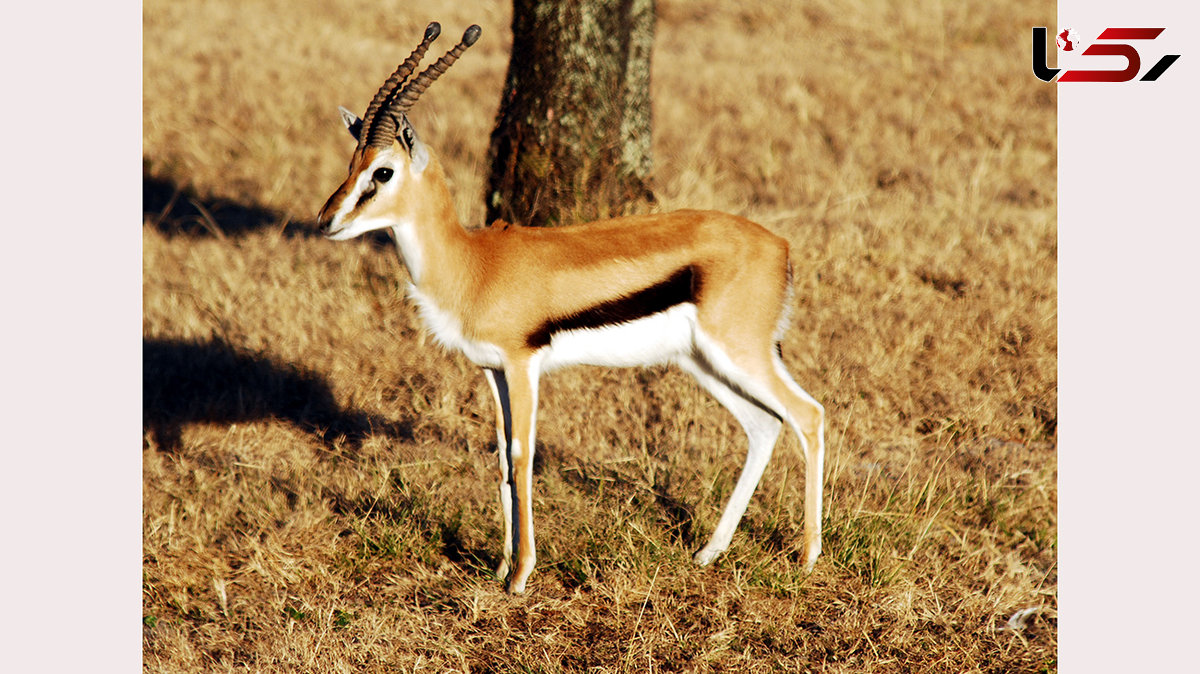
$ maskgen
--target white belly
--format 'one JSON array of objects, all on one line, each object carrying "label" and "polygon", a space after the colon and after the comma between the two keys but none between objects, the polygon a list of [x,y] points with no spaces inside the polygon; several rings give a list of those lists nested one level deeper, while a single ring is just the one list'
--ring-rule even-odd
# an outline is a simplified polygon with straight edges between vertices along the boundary
[{"label": "white belly", "polygon": [[669,362],[679,355],[689,353],[693,347],[696,321],[696,306],[687,302],[662,312],[633,321],[592,329],[584,329],[557,333],[552,337],[550,345],[543,350],[541,368],[543,372],[570,365],[583,364],[625,367],[660,364]]},{"label": "white belly", "polygon": [[[669,363],[678,356],[690,353],[694,344],[696,328],[696,306],[686,302],[656,314],[632,321],[596,328],[565,331],[553,334],[550,343],[537,354],[541,372],[546,372],[570,365],[583,364],[624,367]],[[454,316],[439,307],[430,299],[410,284],[409,291],[427,328],[439,343],[450,349],[460,352],[478,366],[503,369],[504,363],[503,352],[497,345],[470,339],[463,335],[461,323]]]}]

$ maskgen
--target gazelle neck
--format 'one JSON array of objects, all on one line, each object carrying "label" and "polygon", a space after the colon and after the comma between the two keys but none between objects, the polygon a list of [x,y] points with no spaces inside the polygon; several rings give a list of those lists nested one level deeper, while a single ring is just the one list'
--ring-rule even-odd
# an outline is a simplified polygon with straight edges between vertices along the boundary
[{"label": "gazelle neck", "polygon": [[460,224],[441,163],[432,156],[414,186],[420,188],[410,193],[411,205],[392,228],[401,261],[407,269],[414,286],[438,292],[438,278],[446,272],[461,266],[468,247],[468,234]]}]

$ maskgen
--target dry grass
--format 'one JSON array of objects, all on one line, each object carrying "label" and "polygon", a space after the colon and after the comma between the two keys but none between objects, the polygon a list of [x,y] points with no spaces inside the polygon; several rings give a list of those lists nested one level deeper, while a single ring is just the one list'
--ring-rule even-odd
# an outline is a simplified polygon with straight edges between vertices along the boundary
[{"label": "dry grass", "polygon": [[[152,2],[144,9],[144,661],[150,671],[618,671],[1035,672],[1057,670],[1055,92],[1028,75],[1028,27],[1053,24],[1053,7],[1031,2],[891,3],[880,0],[742,3],[660,1],[654,76],[657,191],[666,207],[710,207],[751,216],[792,241],[798,281],[796,324],[783,345],[789,368],[830,413],[825,555],[811,576],[800,569],[803,460],[790,436],[775,457],[729,551],[711,569],[692,566],[689,556],[709,535],[742,462],[744,440],[725,411],[673,370],[571,370],[544,381],[537,476],[539,564],[526,597],[510,597],[490,574],[500,552],[490,394],[473,366],[426,343],[401,293],[403,274],[389,247],[371,239],[336,245],[313,236],[307,224],[342,176],[351,143],[337,120],[336,104],[360,110],[432,17],[453,34],[472,21],[484,26],[484,38],[423,99],[413,121],[446,164],[465,222],[481,218],[484,155],[508,56],[508,3]],[[1040,608],[1022,632],[1003,628],[1010,615],[1029,606]]]}]

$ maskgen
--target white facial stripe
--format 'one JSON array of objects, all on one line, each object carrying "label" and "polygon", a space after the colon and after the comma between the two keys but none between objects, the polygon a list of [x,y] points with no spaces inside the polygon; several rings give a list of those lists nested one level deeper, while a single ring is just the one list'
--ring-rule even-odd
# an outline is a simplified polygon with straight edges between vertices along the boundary
[{"label": "white facial stripe", "polygon": [[387,189],[394,189],[395,183],[391,182],[373,185],[373,176],[376,170],[383,167],[394,168],[390,152],[384,152],[356,177],[354,189],[341,203],[331,222],[331,233],[326,237],[335,240],[345,240],[359,236],[367,232],[392,226],[396,223],[383,218],[371,218],[355,217],[353,214],[364,192],[372,188],[377,190],[377,195]]},{"label": "white facial stripe", "polygon": [[376,159],[359,177],[358,183],[360,187],[364,188],[373,180],[373,176],[376,170],[380,168],[388,168],[395,169],[391,151],[383,151]]}]

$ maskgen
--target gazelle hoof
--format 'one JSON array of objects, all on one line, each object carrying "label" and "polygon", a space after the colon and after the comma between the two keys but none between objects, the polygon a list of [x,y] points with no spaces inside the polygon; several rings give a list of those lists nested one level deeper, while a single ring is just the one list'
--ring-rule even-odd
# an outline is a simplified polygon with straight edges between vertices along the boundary
[{"label": "gazelle hoof", "polygon": [[810,548],[810,549],[805,556],[804,567],[804,571],[807,575],[812,572],[820,552],[820,546],[818,545],[814,548]]},{"label": "gazelle hoof", "polygon": [[696,564],[700,566],[706,566],[714,560],[724,550],[712,549],[706,547],[695,553],[693,559]]}]

